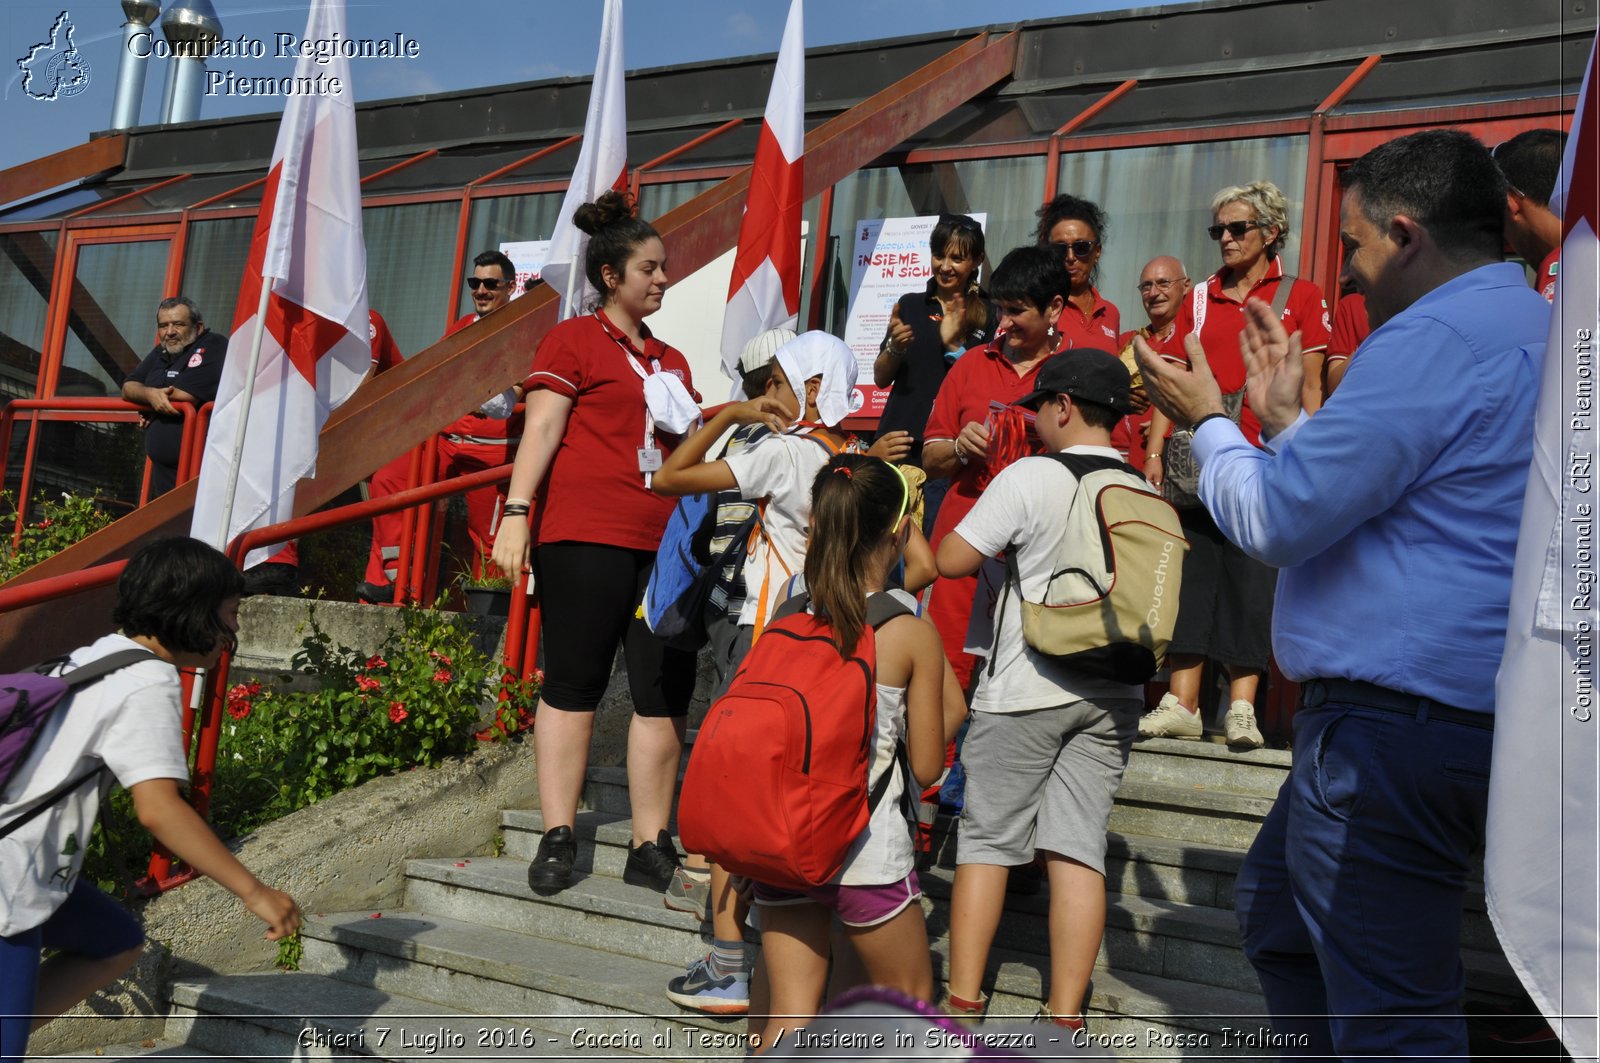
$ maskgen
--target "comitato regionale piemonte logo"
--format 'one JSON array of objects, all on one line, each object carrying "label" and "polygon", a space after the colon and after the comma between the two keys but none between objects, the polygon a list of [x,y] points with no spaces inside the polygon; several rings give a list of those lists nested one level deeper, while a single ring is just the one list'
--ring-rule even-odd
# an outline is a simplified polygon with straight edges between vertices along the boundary
[{"label": "comitato regionale piemonte logo", "polygon": [[51,102],[81,93],[90,83],[91,72],[89,63],[76,47],[73,39],[75,28],[68,11],[63,10],[56,18],[49,31],[48,39],[31,47],[16,63],[22,73],[21,88],[30,99]]}]

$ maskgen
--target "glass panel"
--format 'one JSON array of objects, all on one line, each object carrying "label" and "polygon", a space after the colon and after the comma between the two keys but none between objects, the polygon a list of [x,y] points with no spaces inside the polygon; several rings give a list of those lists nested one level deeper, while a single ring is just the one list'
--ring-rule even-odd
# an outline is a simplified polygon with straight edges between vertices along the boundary
[{"label": "glass panel", "polygon": [[1305,137],[1281,137],[1232,141],[1169,145],[1069,154],[1061,159],[1058,188],[1093,200],[1107,212],[1107,230],[1097,284],[1104,296],[1122,310],[1125,329],[1145,323],[1135,286],[1144,263],[1161,254],[1177,255],[1197,282],[1221,266],[1217,244],[1206,236],[1212,195],[1223,188],[1262,179],[1273,181],[1287,196],[1290,231],[1281,254],[1286,265],[1296,269],[1299,258],[1299,229],[1303,223],[1307,146]]},{"label": "glass panel", "polygon": [[409,356],[437,342],[449,322],[443,320],[441,295],[450,285],[460,206],[459,199],[445,202],[370,208],[363,211],[363,226],[368,258],[369,304],[384,317],[401,351]]},{"label": "glass panel", "polygon": [[231,331],[237,299],[256,219],[251,216],[193,222],[190,226],[186,244],[181,291],[196,303],[209,327],[224,334]]},{"label": "glass panel", "polygon": [[835,285],[838,289],[828,308],[830,320],[820,321],[820,327],[842,336],[848,307],[849,257],[854,247],[854,226],[861,220],[889,217],[913,216],[917,214],[901,170],[889,168],[861,169],[838,182],[834,187],[833,211],[829,235],[838,241],[833,247],[832,263]]},{"label": "glass panel", "polygon": [[[481,251],[499,249],[503,243],[549,239],[564,196],[560,191],[530,195],[493,197],[473,201],[466,252],[467,264]],[[471,312],[471,302],[464,284],[457,294],[457,317]],[[470,275],[471,270],[464,265],[463,277]]]},{"label": "glass panel", "polygon": [[[111,396],[120,394],[122,380],[154,346],[156,308],[162,297],[170,244],[166,239],[82,245],[78,246],[67,333],[57,394]],[[228,322],[206,321],[226,333]]]},{"label": "glass panel", "polygon": [[671,210],[720,183],[721,178],[658,184],[647,184],[641,186],[638,204],[639,216],[653,222]]},{"label": "glass panel", "polygon": [[49,293],[56,261],[57,232],[46,231],[0,234],[0,326],[0,398],[31,397],[35,394],[40,370]]}]

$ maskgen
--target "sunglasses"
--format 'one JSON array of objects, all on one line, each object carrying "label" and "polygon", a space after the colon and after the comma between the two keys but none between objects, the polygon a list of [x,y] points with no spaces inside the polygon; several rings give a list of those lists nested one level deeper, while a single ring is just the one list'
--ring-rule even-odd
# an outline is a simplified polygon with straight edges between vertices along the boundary
[{"label": "sunglasses", "polygon": [[1256,219],[1255,221],[1235,221],[1210,225],[1207,229],[1208,236],[1213,240],[1220,240],[1225,231],[1236,239],[1242,239],[1250,230],[1264,227],[1264,223]]},{"label": "sunglasses", "polygon": [[489,292],[495,292],[503,283],[509,283],[501,279],[491,278],[466,277],[466,283],[470,290],[475,291],[482,287]]},{"label": "sunglasses", "polygon": [[1088,258],[1099,246],[1098,242],[1087,240],[1078,240],[1064,243],[1057,243],[1052,245],[1066,255],[1080,260]]}]

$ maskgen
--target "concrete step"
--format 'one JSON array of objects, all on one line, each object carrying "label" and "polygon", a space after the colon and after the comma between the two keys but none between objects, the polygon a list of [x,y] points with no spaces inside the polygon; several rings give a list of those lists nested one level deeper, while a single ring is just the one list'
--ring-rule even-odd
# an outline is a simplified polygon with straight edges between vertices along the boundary
[{"label": "concrete step", "polygon": [[1244,850],[1249,847],[1272,804],[1272,797],[1240,794],[1196,786],[1177,786],[1124,779],[1117,794],[1108,829],[1118,834],[1165,838],[1187,843]]},{"label": "concrete step", "polygon": [[1258,796],[1275,797],[1288,773],[1292,757],[1288,750],[1265,749],[1243,752],[1232,751],[1225,745],[1212,742],[1175,739],[1148,739],[1135,742],[1125,774],[1125,780],[1185,787],[1197,787]]},{"label": "concrete step", "polygon": [[236,1057],[204,1052],[191,1046],[174,1042],[162,1037],[98,1047],[89,1052],[77,1052],[51,1056],[25,1056],[22,1063],[44,1063],[50,1061],[82,1060],[90,1057],[97,1063],[121,1063],[128,1060],[182,1060],[191,1063],[245,1063]]},{"label": "concrete step", "polygon": [[356,1059],[464,1061],[500,1057],[570,1059],[594,1052],[609,1058],[637,1058],[649,1055],[649,1041],[632,1029],[635,1018],[554,1016],[523,1014],[478,1014],[309,973],[225,976],[177,982],[172,987],[166,1036],[200,1050],[260,1058],[313,1060]]},{"label": "concrete step", "polygon": [[532,1012],[545,1016],[570,1015],[575,1022],[601,1017],[624,1020],[649,1043],[657,1035],[669,1043],[686,1041],[685,1027],[694,1027],[699,1046],[724,1046],[728,1055],[739,1054],[728,1034],[743,1032],[743,1018],[721,1020],[678,1008],[665,997],[666,981],[683,973],[684,967],[506,931],[441,916],[401,911],[331,913],[309,919],[303,929],[304,953],[301,970],[395,994],[429,1000],[495,1016]]},{"label": "concrete step", "polygon": [[590,870],[591,846],[579,845],[579,874],[571,887],[549,898],[533,895],[526,882],[527,860],[510,858],[478,858],[470,861],[418,860],[407,862],[406,907],[421,916],[447,915],[452,919],[683,968],[709,948],[709,929],[692,916],[666,909],[660,894]]}]

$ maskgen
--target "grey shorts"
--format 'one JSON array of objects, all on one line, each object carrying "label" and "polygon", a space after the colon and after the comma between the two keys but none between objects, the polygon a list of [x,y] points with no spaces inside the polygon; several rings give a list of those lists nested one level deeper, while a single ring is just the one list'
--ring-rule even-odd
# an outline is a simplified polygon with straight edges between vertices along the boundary
[{"label": "grey shorts", "polygon": [[1053,852],[1104,873],[1107,824],[1136,733],[1142,704],[1134,699],[1079,701],[1063,706],[1018,713],[973,712],[961,757],[966,773],[966,790],[958,837],[957,864],[1017,865],[1032,860],[1035,850]]}]

